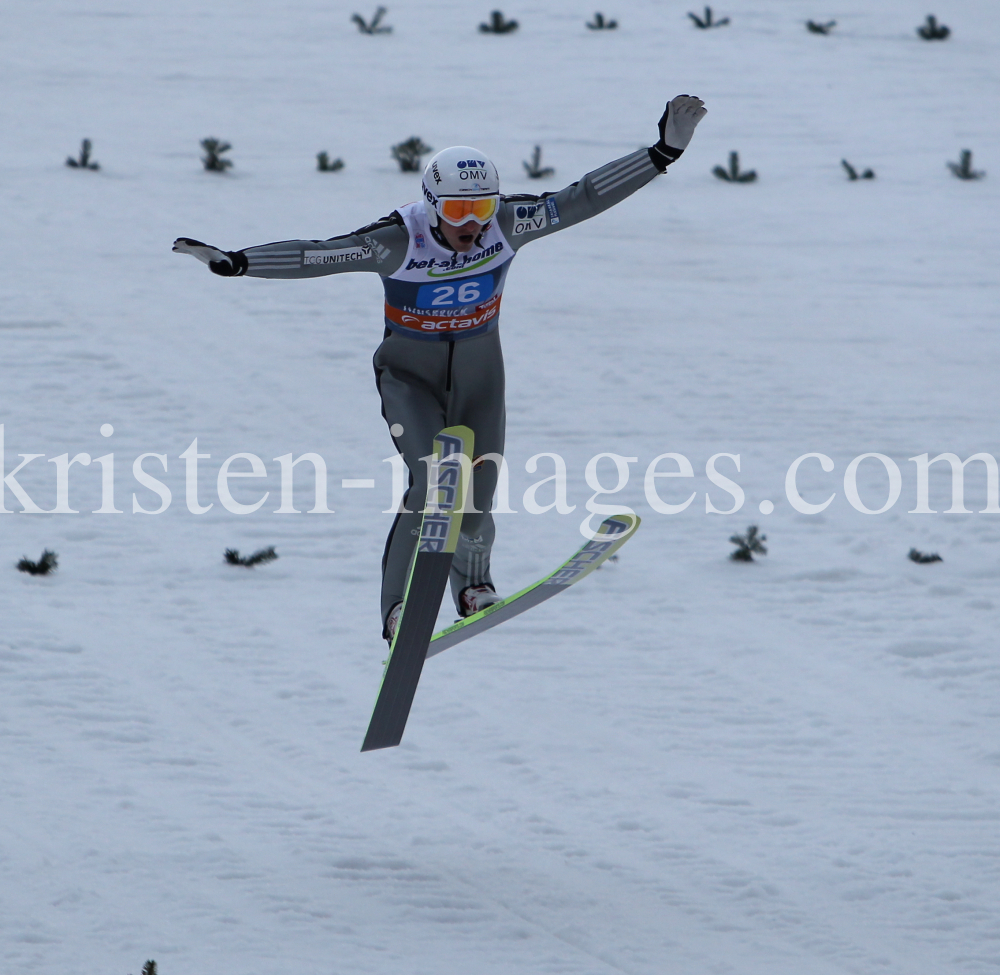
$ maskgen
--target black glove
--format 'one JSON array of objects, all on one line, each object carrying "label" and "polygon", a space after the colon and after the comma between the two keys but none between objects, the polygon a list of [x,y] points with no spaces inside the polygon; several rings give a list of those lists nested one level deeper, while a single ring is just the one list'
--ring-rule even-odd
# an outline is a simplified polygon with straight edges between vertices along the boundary
[{"label": "black glove", "polygon": [[649,149],[651,161],[662,172],[683,153],[692,138],[695,128],[707,112],[703,101],[696,96],[680,95],[669,101],[658,123],[660,135],[659,141]]},{"label": "black glove", "polygon": [[212,272],[221,276],[239,276],[245,274],[248,264],[245,254],[241,251],[225,252],[197,240],[182,237],[175,240],[172,248],[174,252],[190,254],[207,265]]}]

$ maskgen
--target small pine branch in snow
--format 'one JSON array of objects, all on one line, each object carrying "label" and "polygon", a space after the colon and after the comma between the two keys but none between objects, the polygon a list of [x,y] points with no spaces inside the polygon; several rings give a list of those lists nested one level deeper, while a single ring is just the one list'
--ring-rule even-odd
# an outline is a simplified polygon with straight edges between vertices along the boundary
[{"label": "small pine branch in snow", "polygon": [[522,161],[529,177],[535,179],[547,177],[553,175],[555,171],[552,167],[541,167],[541,147],[536,144],[532,156],[532,160],[530,164],[526,161]]},{"label": "small pine branch in snow", "polygon": [[744,535],[735,534],[728,539],[737,546],[736,550],[730,554],[730,559],[736,561],[753,562],[753,553],[767,555],[767,549],[763,544],[767,536],[758,534],[758,526],[750,525]]},{"label": "small pine branch in snow", "polygon": [[234,549],[226,549],[224,554],[225,560],[228,564],[249,567],[270,562],[278,558],[273,545],[265,549],[261,549],[249,556],[240,556],[238,550]]},{"label": "small pine branch in snow", "polygon": [[498,10],[493,10],[490,16],[490,22],[479,24],[479,31],[485,33],[503,34],[516,31],[519,25],[516,20],[506,20],[502,12]]},{"label": "small pine branch in snow", "polygon": [[809,32],[817,34],[826,35],[836,26],[836,21],[831,21],[824,23],[820,23],[810,20],[806,21],[806,27]]},{"label": "small pine branch in snow", "polygon": [[342,159],[338,157],[337,159],[331,161],[327,152],[323,151],[317,154],[317,170],[323,172],[332,172],[340,170],[344,167],[344,163]]},{"label": "small pine branch in snow", "polygon": [[846,172],[850,181],[854,181],[860,179],[875,179],[874,171],[869,168],[864,170],[860,175],[857,171],[846,159],[842,159],[841,163]]},{"label": "small pine branch in snow", "polygon": [[203,164],[206,171],[223,172],[232,166],[230,159],[222,158],[222,154],[231,149],[231,144],[212,137],[202,139],[200,144],[206,154],[202,159]]},{"label": "small pine branch in snow", "polygon": [[148,960],[143,967],[142,971],[142,975],[157,975],[157,963],[153,960]]},{"label": "small pine branch in snow", "polygon": [[723,18],[715,21],[711,7],[705,6],[703,17],[700,18],[692,12],[687,13],[689,17],[699,29],[708,29],[727,25],[730,21],[728,17]]},{"label": "small pine branch in snow", "polygon": [[415,172],[420,170],[421,156],[433,151],[431,147],[427,145],[418,136],[414,136],[390,148],[392,156],[399,164],[402,172]]},{"label": "small pine branch in snow", "polygon": [[384,6],[379,6],[375,12],[370,23],[367,23],[361,15],[357,13],[352,14],[351,20],[358,26],[359,32],[372,35],[392,32],[392,26],[381,26],[381,20],[387,11]]},{"label": "small pine branch in snow", "polygon": [[950,28],[942,24],[939,24],[933,15],[928,15],[925,23],[916,29],[919,36],[924,39],[929,41],[934,40],[945,40],[950,34]]},{"label": "small pine branch in snow", "polygon": [[738,153],[734,151],[729,154],[729,166],[728,171],[721,166],[714,167],[713,172],[717,177],[725,181],[743,183],[747,183],[755,181],[757,177],[756,171],[753,170],[742,172],[740,170]]},{"label": "small pine branch in snow", "polygon": [[965,180],[975,180],[980,179],[985,176],[985,172],[972,169],[972,151],[965,149],[961,151],[959,163],[947,162],[949,168],[956,177]]},{"label": "small pine branch in snow", "polygon": [[37,563],[24,556],[16,565],[18,570],[32,575],[47,575],[58,566],[57,554],[50,550],[45,549]]},{"label": "small pine branch in snow", "polygon": [[81,147],[78,160],[67,156],[66,163],[67,167],[75,168],[88,169],[94,171],[99,170],[99,164],[90,160],[90,156],[92,145],[90,139],[83,139],[81,143]]},{"label": "small pine branch in snow", "polygon": [[586,26],[592,30],[611,30],[616,29],[618,25],[616,20],[606,20],[601,12],[597,12],[594,16],[594,22],[586,22]]},{"label": "small pine branch in snow", "polygon": [[926,554],[921,552],[915,548],[911,548],[908,554],[908,558],[912,561],[919,564],[923,564],[943,561],[942,557],[936,553]]}]

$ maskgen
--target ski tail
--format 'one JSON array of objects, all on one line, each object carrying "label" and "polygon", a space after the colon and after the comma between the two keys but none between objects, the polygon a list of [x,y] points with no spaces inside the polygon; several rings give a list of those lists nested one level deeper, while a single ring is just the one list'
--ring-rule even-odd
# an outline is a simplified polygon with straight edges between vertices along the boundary
[{"label": "ski tail", "polygon": [[556,595],[587,576],[615,554],[635,533],[642,519],[633,513],[615,514],[603,521],[594,537],[551,573],[535,583],[495,604],[438,632],[431,640],[426,656],[430,657],[522,613]]},{"label": "ski tail", "polygon": [[463,512],[469,491],[474,435],[468,427],[456,426],[443,429],[434,439],[434,457],[420,531],[405,589],[402,610],[386,664],[380,689],[362,748],[366,751],[398,745],[404,732],[443,595],[447,586],[452,560],[458,543]]}]

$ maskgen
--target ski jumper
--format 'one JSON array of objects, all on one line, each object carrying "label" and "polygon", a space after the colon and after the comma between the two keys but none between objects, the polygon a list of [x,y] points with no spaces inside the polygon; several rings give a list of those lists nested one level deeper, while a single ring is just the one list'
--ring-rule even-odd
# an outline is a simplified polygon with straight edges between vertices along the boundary
[{"label": "ski jumper", "polygon": [[463,515],[461,536],[450,573],[453,597],[467,586],[489,584],[494,525],[490,512],[505,436],[504,368],[498,328],[503,287],[512,258],[525,244],[585,220],[620,202],[665,170],[664,161],[645,148],[603,166],[554,194],[502,196],[497,216],[484,227],[471,251],[459,255],[429,223],[422,201],[412,203],[355,232],[325,240],[284,241],[249,248],[235,254],[237,275],[289,279],[365,270],[381,275],[385,293],[385,336],[374,356],[376,382],[386,423],[402,433],[392,438],[409,469],[410,487],[388,537],[383,558],[382,620],[402,598],[426,497],[427,469],[420,459],[433,451],[433,437],[445,426],[463,424],[474,430],[476,455],[473,474],[471,511]]}]

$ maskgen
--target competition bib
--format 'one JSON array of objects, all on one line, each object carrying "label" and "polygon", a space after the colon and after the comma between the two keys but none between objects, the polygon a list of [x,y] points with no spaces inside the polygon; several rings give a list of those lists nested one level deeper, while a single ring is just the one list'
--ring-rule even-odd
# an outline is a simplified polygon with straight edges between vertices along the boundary
[{"label": "competition bib", "polygon": [[399,208],[409,234],[408,250],[402,265],[394,274],[383,279],[385,291],[385,322],[388,328],[417,339],[442,340],[470,337],[491,331],[498,323],[502,289],[513,251],[494,221],[481,239],[482,246],[464,254],[458,254],[440,245],[432,236],[422,201]]}]

